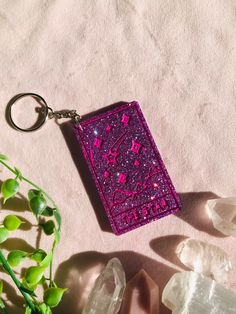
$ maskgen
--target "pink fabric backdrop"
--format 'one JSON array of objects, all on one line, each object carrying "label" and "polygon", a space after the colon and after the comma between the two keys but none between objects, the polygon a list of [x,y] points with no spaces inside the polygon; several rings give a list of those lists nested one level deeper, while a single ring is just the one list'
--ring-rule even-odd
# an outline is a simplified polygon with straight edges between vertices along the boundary
[{"label": "pink fabric backdrop", "polygon": [[[236,172],[235,161],[236,153],[235,134],[236,112],[235,107],[236,97],[236,2],[232,0],[199,1],[195,0],[88,1],[67,0],[49,1],[12,1],[2,0],[0,10],[0,102],[0,122],[1,128],[0,151],[10,156],[13,163],[27,176],[45,188],[60,206],[63,219],[62,240],[56,254],[55,267],[59,283],[73,286],[72,292],[67,295],[58,313],[77,314],[81,305],[79,298],[83,289],[78,277],[82,274],[88,279],[89,267],[111,256],[119,256],[125,267],[128,278],[143,267],[162,289],[173,273],[184,269],[174,256],[175,247],[183,237],[193,237],[214,243],[225,249],[230,256],[234,269],[236,265],[235,239],[224,237],[215,231],[204,210],[205,201],[217,195],[222,197],[236,195]],[[165,218],[119,237],[101,229],[96,216],[96,202],[91,203],[78,170],[79,164],[73,160],[70,149],[71,143],[68,139],[67,127],[60,128],[52,120],[40,131],[30,134],[19,133],[9,127],[4,116],[5,107],[10,98],[19,92],[36,92],[43,96],[54,109],[77,108],[81,115],[121,100],[138,100],[142,105],[143,111],[174,183],[183,200],[184,207],[181,214]],[[18,242],[20,246],[28,244],[35,246],[36,229],[32,227],[28,232],[14,234],[24,237],[25,241]],[[236,289],[236,275],[233,271],[230,284]],[[8,298],[18,300],[8,285]],[[29,118],[26,103],[25,112],[18,117]],[[48,247],[50,242],[42,240],[42,247]],[[19,309],[13,308],[13,313],[20,313]],[[162,307],[162,313],[169,313]],[[4,170],[3,176],[8,173]]]}]

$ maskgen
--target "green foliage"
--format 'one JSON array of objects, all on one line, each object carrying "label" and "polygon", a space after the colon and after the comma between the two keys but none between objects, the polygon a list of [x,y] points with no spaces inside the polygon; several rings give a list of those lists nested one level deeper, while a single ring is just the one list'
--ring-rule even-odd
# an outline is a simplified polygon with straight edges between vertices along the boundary
[{"label": "green foliage", "polygon": [[8,199],[13,197],[19,190],[19,184],[17,180],[15,179],[6,179],[8,180],[4,181],[1,187],[1,191],[3,198],[3,203],[5,203]]},{"label": "green foliage", "polygon": [[[10,167],[7,163],[8,158],[4,155],[0,153],[0,163],[11,172],[15,175],[15,178],[8,179],[3,182],[1,188],[1,193],[4,204],[9,199],[14,197],[20,191],[21,184],[26,183],[32,187],[28,192],[28,198],[29,206],[36,218],[39,227],[43,229],[44,233],[48,236],[53,236],[52,248],[48,253],[39,248],[31,252],[27,252],[20,250],[14,250],[9,252],[6,259],[0,247],[0,263],[5,271],[10,276],[25,299],[25,314],[52,314],[51,308],[58,305],[66,289],[58,288],[54,282],[52,276],[53,272],[52,269],[54,250],[60,239],[61,217],[58,208],[50,196],[35,184],[28,179],[24,177],[19,169]],[[0,244],[7,240],[12,232],[20,228],[23,221],[15,215],[7,215],[3,220],[0,230]],[[26,268],[24,277],[19,280],[15,275],[13,269],[27,259],[36,264]],[[44,303],[37,300],[36,292],[39,285],[44,288]],[[6,312],[5,305],[1,299],[1,295],[3,287],[2,281],[0,281],[0,311]]]},{"label": "green foliage", "polygon": [[30,253],[30,258],[38,263],[41,263],[43,260],[47,255],[47,254],[44,250],[40,249],[37,250],[35,250],[31,255]]},{"label": "green foliage", "polygon": [[35,266],[30,266],[26,271],[25,277],[26,283],[30,285],[34,285],[38,284],[44,274],[45,270],[45,267]]},{"label": "green foliage", "polygon": [[23,223],[17,216],[13,215],[10,215],[6,216],[3,222],[4,227],[8,229],[9,231],[13,231],[19,228],[22,223]]},{"label": "green foliage", "polygon": [[11,267],[15,268],[15,267],[19,266],[28,255],[28,253],[20,250],[16,250],[12,251],[8,254],[7,259],[7,260]]},{"label": "green foliage", "polygon": [[37,217],[39,217],[45,209],[47,204],[45,198],[42,196],[38,195],[33,197],[29,200],[29,204],[32,211],[35,215]]},{"label": "green foliage", "polygon": [[8,229],[7,229],[4,227],[0,227],[0,244],[6,241],[9,236],[9,233]]},{"label": "green foliage", "polygon": [[54,233],[55,225],[54,221],[52,220],[48,220],[46,223],[42,224],[43,229],[46,235],[52,235]]},{"label": "green foliage", "polygon": [[45,304],[52,308],[57,306],[60,302],[64,293],[67,289],[64,289],[56,287],[52,287],[45,290],[44,295],[44,300]]}]

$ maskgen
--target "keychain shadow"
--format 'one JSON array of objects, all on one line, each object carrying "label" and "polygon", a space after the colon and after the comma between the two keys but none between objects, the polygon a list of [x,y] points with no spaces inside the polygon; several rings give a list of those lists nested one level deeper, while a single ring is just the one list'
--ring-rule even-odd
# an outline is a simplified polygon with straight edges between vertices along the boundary
[{"label": "keychain shadow", "polygon": [[212,236],[217,237],[227,237],[214,228],[213,224],[207,213],[206,204],[207,200],[219,198],[219,196],[209,191],[205,191],[201,192],[197,192],[179,193],[183,206],[181,211],[174,215],[191,225],[196,229],[204,232]]},{"label": "keychain shadow", "polygon": [[[71,122],[61,123],[55,122],[60,126],[61,130],[71,154],[71,156],[75,164],[83,182],[85,188],[95,212],[101,229],[107,232],[112,232],[109,222],[105,213],[103,205],[101,201],[94,182],[91,177],[89,169],[77,140],[73,129],[73,125]],[[221,233],[214,228],[212,222],[208,216],[205,209],[205,205],[208,199],[219,198],[217,195],[209,191],[205,191],[201,192],[197,192],[179,193],[183,206],[182,210],[175,215],[185,221],[200,231],[203,231],[215,237],[225,237]],[[119,102],[93,112],[88,114],[83,118],[87,118],[102,113],[108,109],[116,108],[116,107],[126,103],[124,102]]]},{"label": "keychain shadow", "polygon": [[[56,122],[59,126],[65,139],[73,160],[76,166],[81,178],[88,196],[93,207],[99,224],[101,229],[106,232],[113,232],[111,227],[109,221],[107,217],[102,203],[93,179],[92,178],[88,166],[86,162],[81,148],[77,140],[74,131],[72,122],[59,123],[59,120],[56,120]],[[104,108],[99,109],[83,116],[83,118],[88,118],[104,112],[109,109],[113,109],[127,103],[125,102],[119,102],[110,105]]]},{"label": "keychain shadow", "polygon": [[[177,270],[148,257],[132,251],[114,252],[106,254],[94,251],[88,251],[90,252],[85,252],[74,255],[69,259],[61,264],[57,269],[55,279],[59,286],[70,288],[63,298],[62,302],[56,310],[55,308],[55,314],[65,313],[76,314],[81,314],[83,308],[87,300],[88,295],[91,290],[96,278],[101,270],[111,257],[117,257],[121,262],[124,268],[126,275],[126,279],[127,281],[135,275],[140,269],[144,269],[147,273],[156,283],[159,287],[161,296],[164,287],[173,274],[177,272]],[[160,302],[160,314],[170,314],[171,312]],[[147,299],[142,301],[147,302]]]},{"label": "keychain shadow", "polygon": [[88,196],[93,207],[99,224],[101,229],[106,232],[112,232],[108,219],[105,213],[103,205],[101,201],[94,182],[91,177],[89,169],[87,164],[85,160],[81,149],[75,136],[72,123],[71,122],[67,122],[60,125],[61,130],[66,142],[71,154],[71,156],[76,166],[83,183]]}]

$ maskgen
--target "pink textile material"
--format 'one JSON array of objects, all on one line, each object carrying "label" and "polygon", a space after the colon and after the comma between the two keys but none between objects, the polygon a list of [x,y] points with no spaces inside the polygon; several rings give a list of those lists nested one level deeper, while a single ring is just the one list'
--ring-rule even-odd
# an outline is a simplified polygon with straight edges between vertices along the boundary
[{"label": "pink textile material", "polygon": [[[86,0],[12,1],[2,0],[0,10],[0,50],[1,54],[0,73],[0,152],[9,155],[12,163],[28,177],[40,185],[55,199],[61,210],[63,223],[61,241],[54,260],[54,270],[62,270],[61,284],[72,287],[72,293],[68,292],[58,313],[78,314],[78,301],[74,296],[85,296],[88,290],[82,290],[80,276],[83,271],[83,287],[90,281],[83,265],[93,266],[91,259],[98,257],[93,251],[104,253],[105,257],[116,256],[123,262],[128,279],[142,267],[160,288],[160,293],[172,274],[183,269],[174,254],[175,247],[184,237],[193,237],[222,247],[230,256],[234,269],[236,265],[235,239],[223,236],[215,231],[204,209],[206,199],[236,195],[236,146],[235,135],[236,115],[235,104],[236,68],[235,1],[209,0],[202,1],[196,0],[119,0],[90,1]],[[49,120],[40,131],[29,134],[20,133],[10,128],[5,119],[5,107],[11,97],[19,93],[29,91],[42,95],[54,110],[67,109],[76,109],[83,115],[119,101],[139,100],[149,127],[176,189],[182,200],[183,208],[178,214],[169,216],[136,229],[119,237],[101,228],[95,213],[98,204],[91,201],[84,185],[85,179],[79,174],[67,144],[73,136],[70,132],[65,141],[64,128]],[[12,234],[13,238],[22,238],[26,241],[13,242],[17,249],[32,249],[36,244],[37,229],[32,226],[26,231],[17,231]],[[5,206],[1,211],[1,220],[12,208],[15,213],[25,217],[34,225],[35,221],[25,209],[29,207],[21,197],[19,203]],[[35,115],[30,98],[24,101],[24,111],[16,110],[18,120],[32,121]],[[40,244],[41,249],[51,249],[51,238],[43,237]],[[236,288],[236,271],[231,275],[231,286]],[[0,179],[9,176],[9,172],[0,168]],[[13,306],[11,313],[23,314],[18,307]],[[162,307],[161,314],[170,312]],[[81,272],[75,275],[76,269],[80,266]],[[21,189],[26,190],[27,186],[23,184]],[[4,280],[11,282],[5,275]]]}]

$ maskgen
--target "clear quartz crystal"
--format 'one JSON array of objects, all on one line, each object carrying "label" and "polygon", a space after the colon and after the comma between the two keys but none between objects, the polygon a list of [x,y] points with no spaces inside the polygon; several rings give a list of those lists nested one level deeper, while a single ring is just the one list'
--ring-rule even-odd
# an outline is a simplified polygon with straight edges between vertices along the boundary
[{"label": "clear quartz crystal", "polygon": [[228,236],[232,236],[236,237],[236,197],[231,197],[227,198],[223,198],[208,200],[206,206],[208,213],[209,216],[212,220],[214,227],[219,231],[224,234]]},{"label": "clear quartz crystal", "polygon": [[89,296],[88,301],[82,313],[85,314],[115,314],[119,311],[121,304],[125,288],[126,283],[124,270],[120,262],[117,258],[112,258],[108,263],[105,268],[96,280],[93,288]]},{"label": "clear quartz crystal", "polygon": [[162,296],[162,301],[172,312],[172,314],[221,314],[236,314],[236,293],[234,290],[228,289],[212,280],[198,273],[192,272],[183,272],[174,274],[165,287]]},{"label": "clear quartz crystal", "polygon": [[232,269],[232,266],[228,256],[220,247],[195,239],[186,239],[179,244],[176,249],[176,253],[181,262],[186,266],[195,271],[201,273],[206,276],[210,277],[218,282],[223,284],[227,284],[229,280],[229,274]]}]

